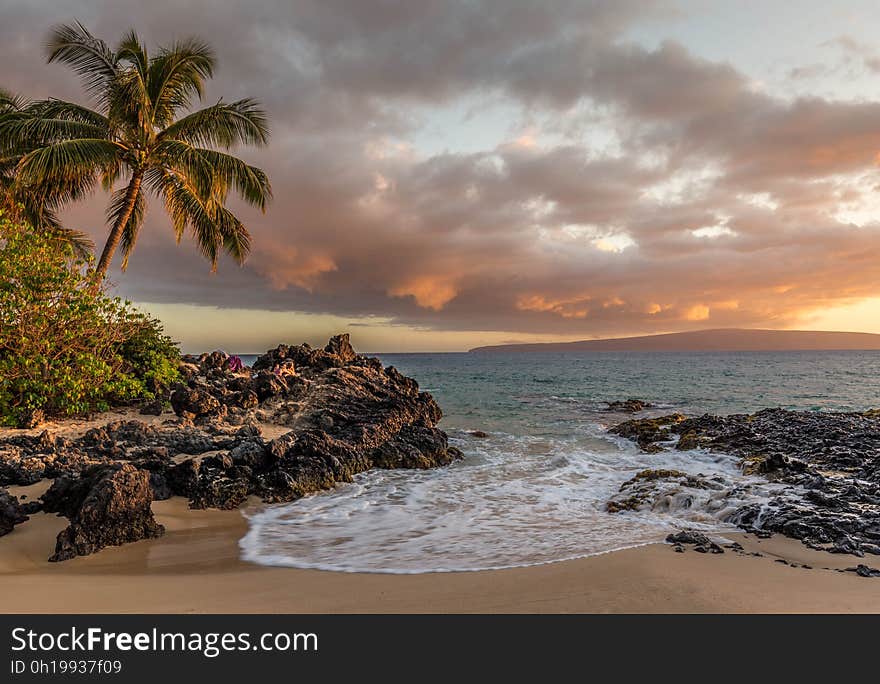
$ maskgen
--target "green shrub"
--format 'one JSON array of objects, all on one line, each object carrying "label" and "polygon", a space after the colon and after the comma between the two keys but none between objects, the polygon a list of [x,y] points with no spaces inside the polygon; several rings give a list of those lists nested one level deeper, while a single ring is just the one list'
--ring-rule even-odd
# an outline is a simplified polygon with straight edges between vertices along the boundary
[{"label": "green shrub", "polygon": [[132,322],[132,330],[120,346],[119,353],[124,362],[123,370],[140,381],[144,387],[144,392],[147,399],[166,394],[172,385],[180,379],[178,365],[180,354],[177,344],[163,333],[161,322],[138,312]]},{"label": "green shrub", "polygon": [[71,247],[48,238],[0,213],[0,424],[18,424],[38,408],[48,415],[75,415],[108,408],[114,404],[152,398],[165,391],[177,378],[178,348],[163,332],[159,322],[132,308],[129,303],[94,290],[88,263],[77,257]]}]

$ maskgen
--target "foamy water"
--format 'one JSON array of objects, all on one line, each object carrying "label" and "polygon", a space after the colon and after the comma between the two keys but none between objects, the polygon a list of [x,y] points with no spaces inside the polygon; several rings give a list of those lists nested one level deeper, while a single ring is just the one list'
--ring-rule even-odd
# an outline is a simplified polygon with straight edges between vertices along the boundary
[{"label": "foamy water", "polygon": [[[572,359],[562,368],[559,358],[511,357],[505,359],[452,355],[410,355],[383,359],[420,380],[423,387],[434,393],[447,415],[441,425],[466,457],[449,467],[426,471],[374,471],[357,476],[356,482],[291,503],[248,509],[250,529],[241,542],[242,558],[260,564],[347,571],[407,573],[488,569],[532,565],[592,555],[662,540],[668,532],[686,526],[722,533],[734,529],[729,516],[739,505],[754,502],[765,504],[779,488],[741,474],[734,457],[700,451],[643,454],[630,442],[608,435],[606,427],[626,417],[604,413],[602,400],[639,396],[661,402],[673,398],[660,413],[673,409],[697,410],[699,397],[712,394],[712,368],[718,370],[719,358],[675,359],[674,368],[663,373],[663,360],[639,359],[639,365],[656,373],[653,386],[628,380],[626,389],[614,384],[614,373],[633,373],[625,355]],[[718,478],[719,489],[661,496],[650,511],[608,514],[604,505],[634,473],[647,468],[667,468]],[[699,404],[717,412],[741,410],[750,393],[763,393],[743,382],[737,386],[723,367],[719,376],[727,391]],[[807,372],[796,386],[811,401],[820,396],[828,408],[858,408],[859,395],[848,395],[831,404],[821,387],[810,388]],[[763,358],[737,355],[735,364],[764,366],[768,387],[778,394],[783,380],[773,384],[773,365]],[[803,355],[787,360],[773,354],[781,378],[806,365]],[[826,359],[825,366],[812,374],[823,387],[834,369]],[[832,356],[832,360],[850,372],[860,359]],[[467,434],[472,428],[491,432],[485,440]],[[804,406],[797,398],[777,404]],[[692,374],[675,373],[682,362]],[[867,378],[865,399],[876,379]]]}]

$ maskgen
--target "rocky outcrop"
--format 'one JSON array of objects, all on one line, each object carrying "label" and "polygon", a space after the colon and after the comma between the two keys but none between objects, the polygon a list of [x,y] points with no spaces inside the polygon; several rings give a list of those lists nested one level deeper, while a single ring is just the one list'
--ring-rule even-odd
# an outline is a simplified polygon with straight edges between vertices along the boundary
[{"label": "rocky outcrop", "polygon": [[629,413],[636,413],[644,411],[648,409],[653,408],[653,404],[647,401],[635,398],[629,398],[627,399],[608,402],[607,410],[612,412]]},{"label": "rocky outcrop", "polygon": [[98,465],[88,468],[77,477],[65,476],[57,479],[43,497],[44,510],[68,517],[70,525],[57,536],[55,552],[48,560],[55,562],[91,554],[103,548],[160,536],[164,533],[164,528],[156,522],[151,511],[152,493],[149,473],[127,463]]},{"label": "rocky outcrop", "polygon": [[[145,516],[144,501],[185,495],[193,508],[236,508],[253,495],[267,502],[292,501],[311,492],[331,488],[370,468],[428,468],[446,465],[462,456],[436,425],[443,414],[431,395],[420,391],[417,382],[375,359],[356,355],[346,334],[333,337],[324,348],[281,345],[261,356],[250,369],[221,352],[183,357],[181,368],[184,379],[168,396],[176,418],[150,424],[140,420],[116,420],[74,438],[40,435],[18,435],[0,440],[0,486],[33,484],[44,478],[58,478],[44,498],[45,509],[69,516],[72,525],[59,536],[55,561],[96,551],[101,547],[156,535],[155,522]],[[284,427],[285,434],[268,440],[261,429],[264,424]]]},{"label": "rocky outcrop", "polygon": [[207,389],[203,390],[187,387],[182,385],[175,388],[170,395],[170,400],[172,408],[177,415],[189,420],[206,417],[219,417],[221,413],[221,404]]},{"label": "rocky outcrop", "polygon": [[624,484],[621,493],[609,502],[609,510],[628,510],[677,502],[689,505],[705,490],[716,490],[708,502],[723,519],[758,534],[779,533],[802,541],[811,548],[856,555],[880,554],[880,416],[877,412],[857,413],[802,412],[772,409],[748,415],[686,417],[679,414],[663,417],[625,421],[610,431],[636,441],[644,451],[703,449],[731,454],[739,458],[743,472],[756,478],[749,482],[731,482],[720,476],[668,476]]},{"label": "rocky outcrop", "polygon": [[[193,507],[232,508],[253,494],[268,502],[290,501],[315,491],[331,488],[370,468],[428,468],[448,464],[462,456],[458,450],[449,446],[446,434],[434,427],[443,414],[431,395],[419,391],[418,384],[392,367],[385,368],[379,360],[355,355],[346,334],[332,338],[324,349],[282,345],[258,358],[249,372],[226,377],[225,386],[219,388],[216,376],[212,384],[203,383],[199,391],[212,391],[220,403],[249,392],[255,407],[250,415],[264,422],[289,427],[289,433],[268,442],[258,434],[243,438],[222,453],[197,461],[191,458],[167,470],[167,481],[172,493],[189,497]],[[194,378],[190,386],[203,382]]]},{"label": "rocky outcrop", "polygon": [[702,553],[724,554],[724,551],[720,545],[713,541],[703,533],[693,530],[685,530],[677,533],[669,534],[666,538],[666,542],[673,545],[677,551],[687,545],[692,546],[695,551]]},{"label": "rocky outcrop", "polygon": [[28,518],[17,498],[9,493],[4,489],[0,489],[0,536],[3,536],[11,532],[16,525],[26,522]]},{"label": "rocky outcrop", "polygon": [[610,433],[618,435],[637,442],[642,449],[647,452],[656,452],[662,450],[662,443],[674,438],[672,427],[687,419],[683,414],[676,413],[670,415],[653,418],[635,419],[624,422],[610,429]]}]

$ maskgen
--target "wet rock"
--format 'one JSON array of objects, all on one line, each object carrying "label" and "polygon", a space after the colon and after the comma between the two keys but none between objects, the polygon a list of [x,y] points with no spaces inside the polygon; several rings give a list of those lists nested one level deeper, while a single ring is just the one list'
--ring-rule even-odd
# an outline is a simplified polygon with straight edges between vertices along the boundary
[{"label": "wet rock", "polygon": [[[372,464],[366,454],[344,441],[335,438],[319,430],[309,430],[298,433],[290,433],[274,440],[268,446],[270,457],[273,461],[268,478],[264,477],[261,481],[264,499],[275,501],[293,500],[308,493],[333,488],[337,483],[351,482],[354,475],[370,468]],[[271,485],[276,482],[284,482],[281,488]],[[279,470],[284,476],[278,475]]]},{"label": "wet rock", "polygon": [[[861,556],[880,548],[880,471],[876,458],[880,451],[880,412],[853,413],[803,412],[769,409],[754,414],[685,417],[680,414],[628,421],[612,428],[611,432],[633,440],[645,451],[657,451],[672,447],[682,450],[698,448],[727,453],[739,458],[744,474],[755,476],[782,487],[781,493],[765,504],[742,503],[735,511],[727,510],[737,501],[735,496],[726,493],[722,498],[727,508],[722,508],[724,519],[760,536],[778,533],[800,540],[810,548]],[[651,506],[675,496],[686,502],[687,488],[695,489],[693,481],[671,480],[663,486],[629,482],[625,498],[615,497],[609,504],[609,510],[630,510]],[[725,487],[748,492],[749,484],[725,483]],[[704,479],[705,485],[712,487],[712,481]]]},{"label": "wet rock", "polygon": [[164,528],[156,522],[151,511],[152,493],[149,473],[130,464],[108,464],[89,468],[78,477],[64,477],[57,479],[43,497],[44,510],[58,513],[68,518],[71,524],[57,536],[55,552],[49,560],[55,562],[93,553],[103,548],[160,536],[164,533]]},{"label": "wet rock", "polygon": [[611,513],[626,511],[649,510],[663,512],[687,509],[691,507],[696,499],[701,496],[705,497],[705,491],[723,488],[718,484],[710,481],[699,475],[691,475],[682,471],[671,469],[647,469],[639,472],[620,486],[619,493],[606,502],[606,510]]},{"label": "wet rock", "polygon": [[693,530],[686,530],[671,534],[666,537],[666,542],[671,544],[680,546],[685,545],[693,545],[695,551],[702,553],[723,554],[724,550],[704,534]]},{"label": "wet rock", "polygon": [[608,406],[606,410],[610,411],[628,413],[635,413],[643,411],[653,407],[653,404],[644,400],[633,398],[628,398],[630,399],[607,402]]},{"label": "wet rock", "polygon": [[698,434],[694,431],[691,431],[681,434],[675,448],[681,451],[685,451],[699,448],[700,444],[700,440]]},{"label": "wet rock", "polygon": [[425,469],[449,464],[461,458],[462,454],[458,449],[449,447],[446,434],[437,428],[415,425],[403,427],[394,437],[384,442],[370,453],[370,459],[373,466],[387,469],[404,468]]},{"label": "wet rock", "polygon": [[676,413],[671,415],[654,418],[635,419],[624,422],[610,429],[611,433],[636,441],[643,450],[650,451],[661,448],[660,443],[673,439],[672,427],[686,420],[685,415]]},{"label": "wet rock", "polygon": [[846,572],[853,572],[862,577],[871,578],[880,577],[880,569],[870,567],[860,563],[859,565],[845,569]]},{"label": "wet rock", "polygon": [[0,489],[0,537],[10,533],[15,526],[28,521],[28,516],[19,501],[4,489]]},{"label": "wet rock", "polygon": [[489,438],[489,434],[483,431],[479,430],[468,431],[468,434],[476,438],[481,439]]}]

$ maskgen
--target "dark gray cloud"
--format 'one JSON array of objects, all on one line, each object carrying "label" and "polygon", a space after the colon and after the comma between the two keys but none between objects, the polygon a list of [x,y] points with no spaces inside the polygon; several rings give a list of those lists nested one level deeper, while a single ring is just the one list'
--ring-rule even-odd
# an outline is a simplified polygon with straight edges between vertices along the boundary
[{"label": "dark gray cloud", "polygon": [[[469,0],[412,2],[352,0],[236,3],[202,2],[0,3],[0,60],[0,84],[30,94],[82,98],[76,82],[61,66],[42,64],[40,46],[51,23],[75,16],[111,40],[132,24],[153,44],[195,32],[217,47],[220,65],[207,98],[255,96],[265,102],[273,121],[273,139],[269,149],[242,152],[270,173],[277,197],[265,216],[242,208],[255,239],[254,253],[243,270],[224,262],[215,275],[188,245],[176,246],[159,202],[154,202],[128,274],[114,274],[122,292],[136,300],[389,317],[402,323],[440,329],[604,334],[716,325],[788,325],[810,309],[872,296],[880,284],[880,249],[870,205],[878,183],[876,164],[880,141],[880,102],[784,98],[763,90],[731,64],[706,61],[671,41],[650,49],[625,38],[633,23],[670,10],[663,2]],[[481,98],[503,103],[507,118],[496,126],[524,131],[501,144],[488,140],[482,150],[426,154],[419,149],[425,119],[438,109]],[[70,220],[100,236],[103,195],[70,211]]]}]

